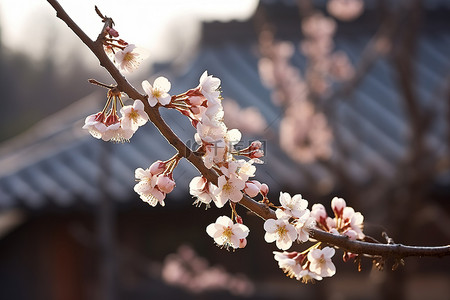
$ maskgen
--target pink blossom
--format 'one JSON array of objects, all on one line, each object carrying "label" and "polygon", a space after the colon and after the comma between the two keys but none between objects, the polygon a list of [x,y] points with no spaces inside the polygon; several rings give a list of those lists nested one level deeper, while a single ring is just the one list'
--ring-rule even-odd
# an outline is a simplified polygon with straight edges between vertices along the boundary
[{"label": "pink blossom", "polygon": [[241,190],[243,190],[245,186],[245,181],[235,176],[228,178],[224,175],[221,175],[218,179],[218,187],[215,192],[216,199],[215,203],[218,208],[223,207],[228,200],[235,202],[239,202],[242,198],[242,194]]},{"label": "pink blossom", "polygon": [[340,20],[345,21],[350,21],[355,19],[361,15],[364,9],[364,0],[329,0],[327,4],[327,9],[330,14]]},{"label": "pink blossom", "polygon": [[164,200],[166,194],[162,192],[156,187],[157,180],[157,176],[151,173],[149,169],[139,168],[135,170],[135,176],[138,181],[134,188],[134,191],[139,194],[141,199],[145,202],[149,203],[152,206],[156,206],[159,202],[163,206],[165,205]]},{"label": "pink blossom", "polygon": [[300,253],[296,252],[288,252],[284,251],[284,252],[273,251],[274,257],[274,259],[278,262],[279,268],[280,268],[285,272],[288,277],[293,278],[297,278],[300,274],[300,273],[303,269],[301,264],[302,256]]},{"label": "pink blossom", "polygon": [[208,182],[206,178],[202,176],[197,176],[199,177],[194,177],[191,181],[189,185],[190,190],[190,194],[195,197],[197,197],[197,200],[193,203],[195,204],[199,204],[203,203],[207,205],[208,208],[210,203],[215,198],[214,194],[216,188],[218,188],[209,182]]},{"label": "pink blossom", "polygon": [[159,190],[164,193],[169,193],[174,189],[175,185],[175,181],[167,175],[164,175],[162,174],[158,176],[157,177],[156,185],[157,185]]},{"label": "pink blossom", "polygon": [[338,197],[334,197],[331,202],[331,207],[337,218],[342,218],[343,213],[345,206],[346,208],[346,203],[344,199]]},{"label": "pink blossom", "polygon": [[162,173],[166,168],[166,163],[161,161],[162,160],[157,160],[149,167],[149,171],[154,175],[158,175]]},{"label": "pink blossom", "polygon": [[310,229],[314,227],[316,224],[316,220],[312,217],[310,215],[309,209],[306,214],[305,214],[294,223],[298,234],[298,236],[297,240],[302,243],[308,241],[309,239],[309,235]]},{"label": "pink blossom", "polygon": [[249,180],[251,181],[247,181],[245,184],[244,192],[250,197],[255,197],[259,194],[261,186],[261,185],[262,184],[255,180]]},{"label": "pink blossom", "polygon": [[269,188],[267,184],[264,183],[262,184],[261,185],[260,191],[263,196],[266,197],[269,191]]}]

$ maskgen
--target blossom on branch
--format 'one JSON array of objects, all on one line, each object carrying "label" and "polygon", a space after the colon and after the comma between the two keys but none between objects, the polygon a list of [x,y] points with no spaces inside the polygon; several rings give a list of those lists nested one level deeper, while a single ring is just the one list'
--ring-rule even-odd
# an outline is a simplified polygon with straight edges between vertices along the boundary
[{"label": "blossom on branch", "polygon": [[173,172],[180,159],[179,155],[176,155],[166,161],[157,161],[148,168],[146,169],[139,168],[135,170],[135,176],[138,181],[134,188],[135,192],[139,194],[141,199],[145,202],[149,203],[152,206],[156,206],[159,202],[162,206],[166,206],[164,201],[166,194],[171,192],[175,186],[175,182],[173,179]]},{"label": "blossom on branch", "polygon": [[322,249],[312,249],[308,254],[308,259],[310,263],[309,268],[311,271],[317,274],[322,277],[330,277],[334,275],[336,271],[336,269],[331,259],[335,253],[335,249],[330,247],[325,247]]},{"label": "blossom on branch", "polygon": [[151,107],[154,107],[158,102],[162,105],[166,105],[170,103],[172,97],[168,93],[171,87],[171,83],[167,78],[163,77],[159,77],[155,79],[153,86],[146,80],[142,81],[142,87],[148,96],[148,102]]},{"label": "blossom on branch", "polygon": [[217,187],[211,183],[203,176],[197,176],[199,177],[194,177],[191,181],[189,185],[190,190],[190,194],[195,197],[197,197],[196,201],[192,204],[196,205],[200,205],[202,203],[204,203],[208,209],[212,200],[217,201],[214,194]]},{"label": "blossom on branch", "polygon": [[281,209],[289,216],[291,217],[300,218],[307,213],[309,213],[309,210],[307,209],[308,203],[308,201],[302,198],[301,194],[297,194],[291,197],[288,193],[286,193],[280,192],[280,195],[279,200],[281,205],[282,205]]},{"label": "blossom on branch", "polygon": [[284,219],[276,219],[278,220],[271,219],[267,219],[264,224],[264,228],[266,232],[265,235],[265,241],[269,243],[276,241],[276,245],[279,249],[283,250],[287,250],[292,246],[292,242],[297,239],[297,232],[294,226],[289,224],[288,220]]},{"label": "blossom on branch", "polygon": [[122,107],[120,111],[122,115],[121,123],[123,128],[131,129],[135,131],[141,126],[143,126],[148,120],[148,116],[144,109],[144,105],[142,101],[139,100],[135,100],[132,106],[126,106]]},{"label": "blossom on branch", "polygon": [[211,224],[207,226],[206,231],[208,235],[212,237],[217,245],[227,248],[231,247],[235,249],[239,247],[241,243],[240,240],[244,239],[248,236],[249,230],[247,226],[238,223],[234,223],[229,217],[225,216],[221,216],[217,218],[216,222]]},{"label": "blossom on branch", "polygon": [[123,49],[115,52],[114,56],[114,60],[119,69],[123,71],[132,72],[138,68],[140,64],[148,55],[144,49],[138,48],[133,44],[129,44]]},{"label": "blossom on branch", "polygon": [[218,179],[218,187],[215,191],[215,199],[213,199],[217,207],[220,208],[224,206],[228,200],[235,202],[239,202],[242,198],[243,195],[241,191],[245,188],[245,181],[241,179],[236,176],[232,176],[228,179],[225,175],[221,175]]},{"label": "blossom on branch", "polygon": [[85,120],[85,125],[81,128],[88,130],[88,131],[93,137],[97,139],[101,139],[106,130],[106,125],[102,122],[104,118],[104,114],[102,113],[96,113],[98,114],[93,114],[88,116]]}]

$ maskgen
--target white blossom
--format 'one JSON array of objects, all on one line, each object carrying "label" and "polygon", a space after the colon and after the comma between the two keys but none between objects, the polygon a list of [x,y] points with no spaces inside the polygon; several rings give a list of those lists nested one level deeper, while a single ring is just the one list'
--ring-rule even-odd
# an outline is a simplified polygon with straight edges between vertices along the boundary
[{"label": "white blossom", "polygon": [[134,132],[132,129],[128,128],[123,128],[121,124],[121,122],[117,122],[106,127],[106,129],[101,138],[105,141],[109,141],[121,143],[128,141],[133,136]]},{"label": "white blossom", "polygon": [[309,240],[309,235],[310,229],[314,227],[316,223],[315,219],[314,218],[310,216],[310,213],[308,209],[307,212],[302,217],[297,220],[296,219],[295,225],[296,231],[297,229],[298,236],[297,240],[300,242],[305,242]]},{"label": "white blossom", "polygon": [[206,178],[202,176],[197,176],[199,177],[194,177],[191,181],[189,185],[190,190],[190,194],[195,197],[197,197],[197,200],[193,203],[195,204],[199,204],[203,203],[207,205],[208,208],[210,204],[215,198],[214,193],[214,192],[216,188],[214,185],[209,182],[208,182]]},{"label": "white blossom", "polygon": [[152,174],[149,169],[139,168],[135,170],[135,176],[138,181],[134,188],[134,191],[139,194],[140,198],[145,202],[146,202],[152,206],[156,206],[159,202],[163,206],[165,205],[164,200],[166,194],[162,192],[156,187],[157,181],[157,175]]},{"label": "white blossom", "polygon": [[132,129],[130,130],[137,131],[138,127],[144,125],[148,120],[148,115],[144,110],[144,106],[143,102],[139,100],[135,100],[133,105],[126,106],[122,107],[120,111],[122,115],[121,123],[123,128]]},{"label": "white blossom", "polygon": [[304,199],[303,200],[301,195],[297,194],[292,197],[287,193],[284,193],[280,192],[280,195],[279,200],[286,214],[296,218],[300,218],[306,213],[310,211],[308,209],[307,211],[308,201]]},{"label": "white blossom", "polygon": [[198,88],[203,95],[208,101],[208,105],[206,113],[208,116],[215,115],[216,110],[222,107],[220,101],[220,90],[219,90],[221,82],[219,78],[214,77],[208,74],[206,70],[202,75],[200,79]]},{"label": "white blossom", "polygon": [[231,247],[235,249],[240,247],[240,239],[245,239],[248,235],[249,231],[248,227],[242,224],[234,223],[229,217],[225,216],[221,216],[217,218],[216,222],[211,224],[207,226],[206,231],[208,235],[212,237],[217,245],[227,247],[225,248]]},{"label": "white blossom", "polygon": [[120,70],[131,72],[137,69],[143,59],[145,59],[148,55],[144,49],[138,48],[133,44],[129,44],[122,50],[117,51],[114,56],[115,62],[118,66]]},{"label": "white blossom", "polygon": [[269,243],[276,241],[276,245],[279,249],[284,250],[288,250],[291,246],[293,241],[297,239],[297,233],[295,227],[289,223],[286,219],[276,219],[278,220],[271,219],[267,219],[264,224],[264,228],[266,232],[265,235],[265,241]]},{"label": "white blossom", "polygon": [[278,262],[279,268],[280,268],[285,272],[288,277],[293,278],[297,278],[302,270],[302,267],[296,259],[297,258],[299,254],[296,252],[288,252],[284,251],[284,252],[273,251],[274,257],[274,259]]},{"label": "white blossom", "polygon": [[151,107],[154,107],[158,102],[162,105],[166,105],[170,103],[171,97],[169,93],[168,93],[171,88],[171,83],[167,78],[163,77],[159,77],[154,80],[153,87],[146,79],[142,83],[142,87],[148,96],[148,102]]},{"label": "white blossom", "polygon": [[334,275],[336,271],[336,269],[331,259],[335,253],[335,249],[330,247],[325,247],[322,249],[312,249],[308,254],[308,259],[310,263],[309,269],[313,272],[317,274],[322,277],[330,277]]},{"label": "white blossom", "polygon": [[300,271],[297,277],[297,280],[299,280],[306,284],[306,283],[310,282],[314,282],[316,280],[322,280],[322,277],[319,275],[306,269],[302,269],[302,271]]},{"label": "white blossom", "polygon": [[85,120],[85,125],[81,128],[88,130],[88,131],[93,137],[97,139],[101,139],[106,130],[106,125],[100,121],[96,120],[98,115],[99,114],[93,114],[88,116]]},{"label": "white blossom", "polygon": [[216,200],[214,201],[217,207],[219,208],[223,207],[228,200],[235,202],[239,202],[242,198],[243,195],[241,191],[245,188],[245,181],[235,176],[228,178],[224,175],[221,175],[218,179],[218,187],[215,192]]}]

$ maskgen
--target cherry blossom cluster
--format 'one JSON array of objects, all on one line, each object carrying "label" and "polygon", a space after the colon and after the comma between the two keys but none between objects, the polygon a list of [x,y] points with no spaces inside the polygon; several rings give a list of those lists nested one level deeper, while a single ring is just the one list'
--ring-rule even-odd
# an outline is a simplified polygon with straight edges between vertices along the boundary
[{"label": "cherry blossom cluster", "polygon": [[364,239],[363,226],[364,216],[359,212],[355,212],[353,208],[346,205],[346,201],[342,198],[334,197],[331,202],[331,207],[334,214],[334,219],[328,216],[324,206],[321,204],[315,204],[312,206],[311,215],[316,221],[317,228],[334,234],[344,235],[353,240],[360,239],[360,240]]},{"label": "cherry blossom cluster", "polygon": [[[86,117],[83,129],[86,129],[94,138],[101,139],[105,141],[120,142],[124,142],[130,139],[140,126],[144,125],[148,120],[148,115],[144,110],[144,106],[143,102],[139,100],[135,100],[132,105],[125,106],[121,98],[121,93],[115,88],[111,88],[108,92],[107,97],[107,101],[102,111],[95,114],[90,115]],[[121,116],[118,115],[118,105],[121,105],[120,112]]]},{"label": "cherry blossom cluster", "polygon": [[[360,240],[364,239],[363,226],[363,217],[361,213],[355,212],[353,208],[346,206],[345,199],[334,197],[331,202],[331,206],[334,213],[334,218],[328,217],[325,208],[322,204],[314,204],[311,211],[307,209],[308,201],[302,198],[300,194],[295,195],[292,197],[287,193],[280,193],[280,206],[276,211],[277,220],[269,219],[264,223],[264,229],[266,230],[265,239],[268,243],[275,241],[278,248],[282,250],[288,250],[294,241],[302,243],[310,240],[309,231],[312,228],[320,229],[338,235],[343,235],[352,240]],[[295,251],[291,252],[280,252],[274,251],[274,258],[278,263],[280,268],[290,277],[301,281],[305,283],[316,280],[322,280],[323,277],[330,277],[335,274],[336,269],[331,259],[335,253],[335,249],[327,246],[324,247],[320,241],[308,249],[300,253]],[[344,262],[357,256],[350,253],[345,253],[343,258]]]},{"label": "cherry blossom cluster", "polygon": [[140,198],[145,202],[152,206],[156,206],[158,203],[162,206],[166,206],[164,200],[167,193],[169,193],[175,188],[175,182],[173,178],[173,172],[181,157],[177,155],[166,161],[155,161],[150,167],[146,169],[139,168],[135,170],[135,176],[138,182],[134,188],[135,192],[139,194]]},{"label": "cherry blossom cluster", "polygon": [[162,265],[161,275],[163,280],[167,283],[171,285],[183,288],[195,294],[211,291],[221,290],[230,292],[234,296],[251,296],[255,288],[253,283],[247,277],[242,274],[233,274],[226,271],[222,266],[216,265],[210,265],[206,258],[199,256],[189,245],[181,245],[178,249],[176,253],[172,253],[166,256]]},{"label": "cherry blossom cluster", "polygon": [[276,215],[277,219],[269,219],[265,221],[264,228],[266,232],[265,237],[266,242],[270,243],[275,241],[278,248],[282,250],[286,250],[290,248],[293,242],[297,241],[301,243],[305,242],[309,240],[309,229],[313,228],[315,224],[315,219],[309,214],[311,214],[308,208],[308,201],[302,198],[300,194],[295,195],[292,197],[287,193],[280,193],[279,199],[281,206],[276,211]]},{"label": "cherry blossom cluster", "polygon": [[318,12],[302,21],[301,25],[303,34],[305,35],[305,39],[301,42],[300,47],[302,51],[307,57],[310,65],[305,72],[306,79],[310,92],[318,96],[326,94],[329,90],[331,86],[332,80],[346,80],[353,76],[354,71],[347,55],[341,51],[333,51],[334,45],[333,39],[337,26],[335,21],[331,18],[323,15]]},{"label": "cherry blossom cluster", "polygon": [[321,249],[316,248],[308,249],[307,253],[303,252],[280,252],[274,251],[274,257],[281,269],[285,272],[288,277],[296,279],[305,283],[312,282],[315,280],[321,280],[325,277],[330,277],[334,275],[336,271],[336,269],[331,259],[335,253],[335,249],[330,247],[325,247]]},{"label": "cherry blossom cluster", "polygon": [[328,12],[336,18],[343,21],[350,21],[355,19],[360,16],[363,12],[364,8],[364,0],[329,0],[327,4],[327,8]]},{"label": "cherry blossom cluster", "polygon": [[[204,72],[197,87],[178,95],[169,95],[171,84],[165,77],[159,77],[151,84],[147,81],[142,82],[142,87],[146,93],[149,105],[153,107],[158,105],[177,110],[189,119],[196,132],[194,137],[199,147],[196,152],[201,154],[206,167],[215,171],[219,177],[216,185],[203,176],[194,177],[189,184],[190,194],[196,198],[193,205],[205,204],[207,209],[213,202],[218,209],[229,203],[232,213],[231,217],[221,216],[213,223],[207,226],[206,231],[218,246],[228,250],[246,247],[249,230],[235,210],[235,204],[239,202],[245,194],[253,198],[261,194],[263,203],[273,206],[267,197],[269,189],[267,185],[250,178],[255,176],[256,168],[255,163],[263,163],[260,159],[263,155],[261,142],[255,141],[243,149],[235,149],[235,145],[241,140],[241,133],[236,129],[229,130],[223,121],[224,116],[220,93],[220,80]],[[322,204],[314,204],[311,211],[308,208],[308,201],[298,194],[291,197],[288,193],[280,193],[280,206],[276,207],[276,219],[267,219],[264,224],[266,242],[270,243],[275,242],[279,250],[288,250],[294,242],[303,243],[310,240],[309,231],[313,228],[318,228],[334,234],[343,234],[352,239],[360,239],[364,237],[362,230],[362,215],[346,205],[344,200],[336,197],[332,201],[332,207],[335,214],[334,220],[327,216]],[[333,276],[337,270],[331,260],[335,250],[320,243],[316,244],[303,252],[274,252],[278,264],[289,276],[305,282]],[[157,161],[147,169],[138,168],[134,174],[138,182],[134,188],[142,200],[155,207],[159,202],[163,207],[166,194],[172,191],[175,185],[172,174],[179,160],[177,155],[165,162]],[[248,158],[242,160],[239,156]]]},{"label": "cherry blossom cluster", "polygon": [[[260,48],[262,56],[258,65],[260,76],[266,86],[272,90],[272,99],[274,103],[281,106],[284,110],[284,115],[280,122],[279,136],[280,146],[291,158],[301,163],[308,163],[313,162],[318,159],[326,159],[330,157],[331,153],[332,133],[326,117],[323,112],[320,111],[315,107],[312,96],[314,88],[309,85],[313,82],[308,82],[302,75],[301,71],[290,62],[295,52],[294,44],[287,42],[281,42],[275,41],[273,33],[265,29],[260,36]],[[308,68],[312,68],[316,64],[308,64]]]},{"label": "cherry blossom cluster", "polygon": [[[195,140],[199,147],[196,152],[201,154],[206,167],[215,171],[219,175],[217,185],[210,182],[203,176],[194,177],[189,184],[191,195],[197,199],[193,203],[198,206],[203,203],[208,209],[212,201],[219,209],[229,202],[232,208],[233,220],[225,216],[220,217],[216,222],[208,227],[207,232],[215,241],[218,245],[234,249],[245,246],[248,228],[242,224],[242,218],[235,212],[234,205],[242,199],[244,192],[252,198],[260,194],[266,198],[268,191],[267,185],[251,179],[255,174],[256,168],[253,163],[262,163],[260,158],[264,155],[261,142],[257,141],[252,142],[248,147],[239,150],[234,147],[241,139],[241,133],[236,129],[229,130],[223,121],[224,111],[221,103],[220,86],[220,79],[214,77],[205,71],[200,78],[198,86],[182,94],[170,96],[169,92],[171,87],[169,80],[163,77],[158,77],[152,85],[147,81],[142,81],[142,87],[147,95],[149,105],[153,107],[158,105],[177,110],[190,119],[192,126],[196,129]],[[143,200],[154,206],[159,202],[163,205],[165,196],[172,189],[162,190],[156,178],[160,173],[166,174],[160,170],[152,171],[152,167],[146,170],[140,168],[136,170],[137,183],[135,189]],[[237,156],[245,157],[248,159],[237,158]]]},{"label": "cherry blossom cluster", "polygon": [[[223,121],[224,114],[221,102],[220,89],[220,79],[211,76],[205,71],[201,77],[198,86],[182,94],[171,96],[169,92],[171,87],[169,80],[160,76],[151,84],[147,81],[141,82],[150,106],[163,106],[177,110],[190,119],[192,126],[196,129],[195,140],[199,146],[196,152],[202,156],[204,165],[218,174],[217,186],[203,176],[194,177],[189,184],[190,194],[196,198],[193,205],[205,204],[207,209],[212,202],[220,209],[228,203],[231,209],[231,217],[221,216],[213,223],[207,226],[206,231],[217,245],[228,250],[246,247],[249,228],[243,224],[243,219],[236,211],[235,207],[245,194],[250,197],[262,196],[261,202],[276,208],[276,219],[267,219],[264,224],[266,242],[270,243],[275,242],[277,247],[282,250],[288,250],[294,242],[303,243],[310,240],[309,232],[313,227],[335,234],[341,234],[353,239],[365,238],[362,232],[363,216],[346,205],[343,199],[335,197],[331,203],[335,218],[329,218],[322,204],[313,204],[311,212],[308,208],[308,201],[298,194],[291,197],[288,193],[281,193],[279,198],[280,206],[273,205],[268,198],[269,189],[267,185],[253,179],[256,171],[255,163],[263,163],[260,159],[264,154],[261,141],[255,141],[245,148],[237,150],[235,146],[241,139],[241,133],[236,129],[229,130]],[[107,102],[103,111],[87,117],[85,127],[94,137],[109,140],[122,141],[130,138],[135,131],[149,119],[144,110],[144,104],[138,100],[131,106],[124,106],[117,88],[110,88]],[[335,250],[320,243],[316,244],[303,252],[274,252],[278,264],[289,276],[305,282],[332,276],[336,271],[331,259]],[[148,169],[136,168],[135,175],[137,182],[134,189],[143,201],[152,206],[160,205],[165,206],[165,196],[175,188],[173,173],[182,156],[178,154],[166,161],[155,161]],[[117,114],[118,102],[122,105],[120,119]],[[349,252],[347,258],[351,257]]]}]

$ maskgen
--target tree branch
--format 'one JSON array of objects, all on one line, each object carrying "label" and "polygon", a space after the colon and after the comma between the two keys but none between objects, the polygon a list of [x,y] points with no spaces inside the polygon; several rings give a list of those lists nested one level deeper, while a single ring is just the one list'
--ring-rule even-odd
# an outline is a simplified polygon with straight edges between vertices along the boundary
[{"label": "tree branch", "polygon": [[[217,185],[218,174],[211,170],[206,168],[201,157],[196,155],[190,148],[185,145],[171,129],[162,118],[159,112],[159,106],[150,107],[147,100],[147,96],[142,94],[131,85],[115,66],[105,53],[100,37],[103,35],[104,28],[96,41],[92,41],[77,25],[67,14],[56,0],[47,0],[57,13],[56,15],[80,38],[99,60],[101,66],[105,68],[116,82],[119,90],[125,93],[132,99],[141,99],[145,106],[145,110],[153,124],[157,127],[160,132],[177,151],[197,168],[199,172],[211,182]],[[343,236],[338,236],[319,230],[311,229],[311,236],[318,241],[332,245],[353,253],[385,257],[391,257],[400,258],[410,256],[438,256],[438,257],[450,255],[450,245],[439,247],[420,247],[406,246],[399,244],[378,244],[356,241],[352,241]],[[259,203],[245,195],[239,203],[263,219],[276,218],[274,211],[262,203]],[[106,18],[105,27],[108,22],[112,22],[111,18]]]}]

